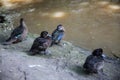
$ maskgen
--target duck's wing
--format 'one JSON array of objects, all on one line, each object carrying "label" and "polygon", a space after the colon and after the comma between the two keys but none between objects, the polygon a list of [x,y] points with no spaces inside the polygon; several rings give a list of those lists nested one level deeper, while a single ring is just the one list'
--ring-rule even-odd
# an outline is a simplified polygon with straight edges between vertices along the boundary
[{"label": "duck's wing", "polygon": [[11,34],[11,38],[13,38],[19,36],[24,32],[24,28],[20,27],[16,27],[18,28],[15,28]]},{"label": "duck's wing", "polygon": [[39,38],[39,37],[35,39],[31,48],[30,51],[42,49],[40,48],[47,48],[48,44],[47,45],[47,40],[43,38]]},{"label": "duck's wing", "polygon": [[35,39],[30,50],[31,51],[38,48],[39,44],[39,37]]}]

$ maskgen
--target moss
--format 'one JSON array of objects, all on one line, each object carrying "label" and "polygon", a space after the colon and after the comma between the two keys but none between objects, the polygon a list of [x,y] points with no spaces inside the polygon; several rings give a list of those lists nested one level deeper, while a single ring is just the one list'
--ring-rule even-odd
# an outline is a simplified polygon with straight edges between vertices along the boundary
[{"label": "moss", "polygon": [[28,33],[28,37],[35,38],[39,36],[40,35],[36,34]]}]

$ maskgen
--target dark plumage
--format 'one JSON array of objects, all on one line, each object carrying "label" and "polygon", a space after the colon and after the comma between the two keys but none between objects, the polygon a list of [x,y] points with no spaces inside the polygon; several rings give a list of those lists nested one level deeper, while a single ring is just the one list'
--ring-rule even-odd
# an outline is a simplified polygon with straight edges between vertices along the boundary
[{"label": "dark plumage", "polygon": [[7,44],[5,45],[10,44],[20,42],[24,40],[26,38],[28,31],[27,27],[24,22],[23,18],[21,18],[20,21],[20,25],[14,29],[12,33],[11,34],[11,35],[6,41],[4,44]]},{"label": "dark plumage", "polygon": [[0,23],[4,23],[5,21],[5,17],[4,16],[0,16]]},{"label": "dark plumage", "polygon": [[59,25],[58,25],[56,29],[53,31],[52,36],[52,42],[51,46],[54,44],[59,44],[62,39],[64,35],[65,30],[63,26],[61,24]]},{"label": "dark plumage", "polygon": [[103,53],[103,51],[100,47],[99,49],[95,49],[92,53],[92,55],[88,56],[83,66],[85,70],[89,73],[98,73],[98,72],[103,70],[104,63],[104,59],[102,55]]},{"label": "dark plumage", "polygon": [[36,38],[34,41],[32,46],[30,50],[31,53],[29,54],[34,55],[38,53],[42,53],[46,54],[46,49],[50,46],[51,42],[51,38],[52,37],[48,36],[48,32],[46,31],[42,31],[40,37]]}]

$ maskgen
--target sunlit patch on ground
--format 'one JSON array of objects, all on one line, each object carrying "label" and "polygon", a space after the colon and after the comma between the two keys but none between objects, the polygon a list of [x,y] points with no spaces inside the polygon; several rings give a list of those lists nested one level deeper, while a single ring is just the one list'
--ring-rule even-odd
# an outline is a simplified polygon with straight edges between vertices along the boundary
[{"label": "sunlit patch on ground", "polygon": [[65,13],[63,12],[56,12],[51,15],[51,16],[55,18],[60,18],[65,16]]}]

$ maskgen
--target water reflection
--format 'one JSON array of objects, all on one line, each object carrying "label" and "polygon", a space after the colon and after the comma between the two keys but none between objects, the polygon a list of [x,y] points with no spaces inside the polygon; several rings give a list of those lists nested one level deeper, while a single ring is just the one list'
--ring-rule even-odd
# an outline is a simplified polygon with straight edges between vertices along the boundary
[{"label": "water reflection", "polygon": [[63,12],[56,12],[52,14],[52,17],[57,18],[59,18],[65,16],[65,13]]},{"label": "water reflection", "polygon": [[107,7],[113,10],[120,10],[120,6],[118,5],[110,5]]},{"label": "water reflection", "polygon": [[104,52],[110,54],[108,55],[115,54],[119,56],[120,56],[120,11],[119,6],[118,4],[114,4],[110,2],[107,0],[104,1],[94,0],[96,2],[90,2],[93,0],[82,0],[84,1],[78,0],[43,0],[43,2],[42,3],[32,4],[19,8],[19,9],[21,12],[25,10],[27,12],[23,14],[19,17],[24,17],[29,28],[29,31],[33,33],[38,33],[38,34],[43,30],[47,30],[51,33],[56,27],[58,24],[62,24],[65,28],[66,29],[66,33],[65,40],[67,40],[73,43],[78,46],[92,50],[93,49],[101,47],[102,48],[106,51]]},{"label": "water reflection", "polygon": [[66,13],[64,12],[58,11],[60,12],[51,12],[53,13],[48,12],[40,13],[42,12],[38,13],[43,17],[47,17],[56,18],[61,18],[66,16]]},{"label": "water reflection", "polygon": [[107,1],[99,1],[98,4],[104,6],[108,5],[109,4],[111,3]]},{"label": "water reflection", "polygon": [[42,2],[44,0],[1,0],[0,2],[2,6],[9,9],[19,7],[22,5],[27,4],[39,2]]}]

